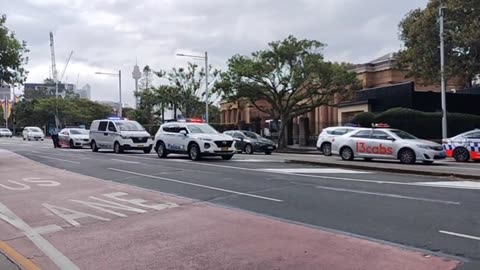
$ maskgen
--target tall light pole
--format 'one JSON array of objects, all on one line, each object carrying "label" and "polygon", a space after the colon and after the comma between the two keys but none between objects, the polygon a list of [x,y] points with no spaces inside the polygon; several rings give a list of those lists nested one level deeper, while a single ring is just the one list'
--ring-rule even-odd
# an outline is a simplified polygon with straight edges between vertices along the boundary
[{"label": "tall light pole", "polygon": [[440,46],[441,78],[441,95],[442,117],[442,139],[446,139],[448,135],[447,132],[447,120],[446,97],[446,93],[445,70],[445,59],[444,36],[444,10],[447,8],[442,4],[439,9],[439,14],[440,36]]},{"label": "tall light pole", "polygon": [[138,86],[138,82],[142,75],[140,71],[139,66],[136,64],[134,67],[132,74],[132,76],[135,81],[135,91],[136,107],[138,110],[140,103],[140,97],[138,96],[139,92]]},{"label": "tall light pole", "polygon": [[95,74],[112,76],[117,77],[118,77],[119,81],[119,106],[117,114],[118,117],[122,117],[122,96],[121,79],[121,70],[119,70],[118,73],[99,72],[95,72]]},{"label": "tall light pole", "polygon": [[205,116],[206,122],[208,125],[209,121],[209,90],[208,88],[209,84],[209,80],[208,76],[209,72],[208,61],[208,54],[206,51],[204,56],[192,55],[181,54],[177,54],[177,56],[188,57],[195,59],[200,59],[205,61],[205,107],[206,111]]}]

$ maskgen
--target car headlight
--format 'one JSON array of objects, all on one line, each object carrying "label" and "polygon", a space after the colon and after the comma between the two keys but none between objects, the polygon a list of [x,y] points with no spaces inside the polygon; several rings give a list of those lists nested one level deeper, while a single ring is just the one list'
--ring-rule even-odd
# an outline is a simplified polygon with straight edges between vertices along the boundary
[{"label": "car headlight", "polygon": [[209,138],[198,138],[199,140],[208,141],[213,141],[213,139]]},{"label": "car headlight", "polygon": [[130,139],[130,137],[128,136],[121,135],[121,138],[124,139]]}]

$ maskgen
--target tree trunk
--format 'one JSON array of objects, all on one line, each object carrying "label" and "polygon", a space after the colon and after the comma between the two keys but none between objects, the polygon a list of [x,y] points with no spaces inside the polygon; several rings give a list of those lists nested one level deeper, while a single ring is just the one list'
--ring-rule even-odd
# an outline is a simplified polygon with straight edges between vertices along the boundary
[{"label": "tree trunk", "polygon": [[280,125],[278,125],[278,120],[277,123],[276,123],[280,130],[279,131],[279,135],[278,148],[281,149],[285,149],[287,146],[287,134],[286,130],[287,124],[288,119],[287,116],[281,116],[280,119]]}]

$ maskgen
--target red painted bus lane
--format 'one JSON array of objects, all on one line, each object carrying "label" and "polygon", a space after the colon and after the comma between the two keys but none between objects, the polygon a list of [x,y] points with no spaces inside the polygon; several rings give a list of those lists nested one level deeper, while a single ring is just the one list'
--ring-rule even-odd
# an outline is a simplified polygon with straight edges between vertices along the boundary
[{"label": "red painted bus lane", "polygon": [[459,262],[444,259],[352,237],[336,234],[255,215],[238,210],[228,209],[186,199],[97,179],[47,167],[6,151],[0,150],[0,240],[6,243],[42,269],[354,269],[454,269]]}]

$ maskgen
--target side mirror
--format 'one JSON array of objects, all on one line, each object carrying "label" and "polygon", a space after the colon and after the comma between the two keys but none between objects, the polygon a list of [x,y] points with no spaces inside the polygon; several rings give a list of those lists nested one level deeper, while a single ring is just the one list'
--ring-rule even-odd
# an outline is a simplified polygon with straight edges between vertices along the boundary
[{"label": "side mirror", "polygon": [[179,134],[181,134],[185,136],[187,136],[187,131],[185,130],[180,130]]}]

